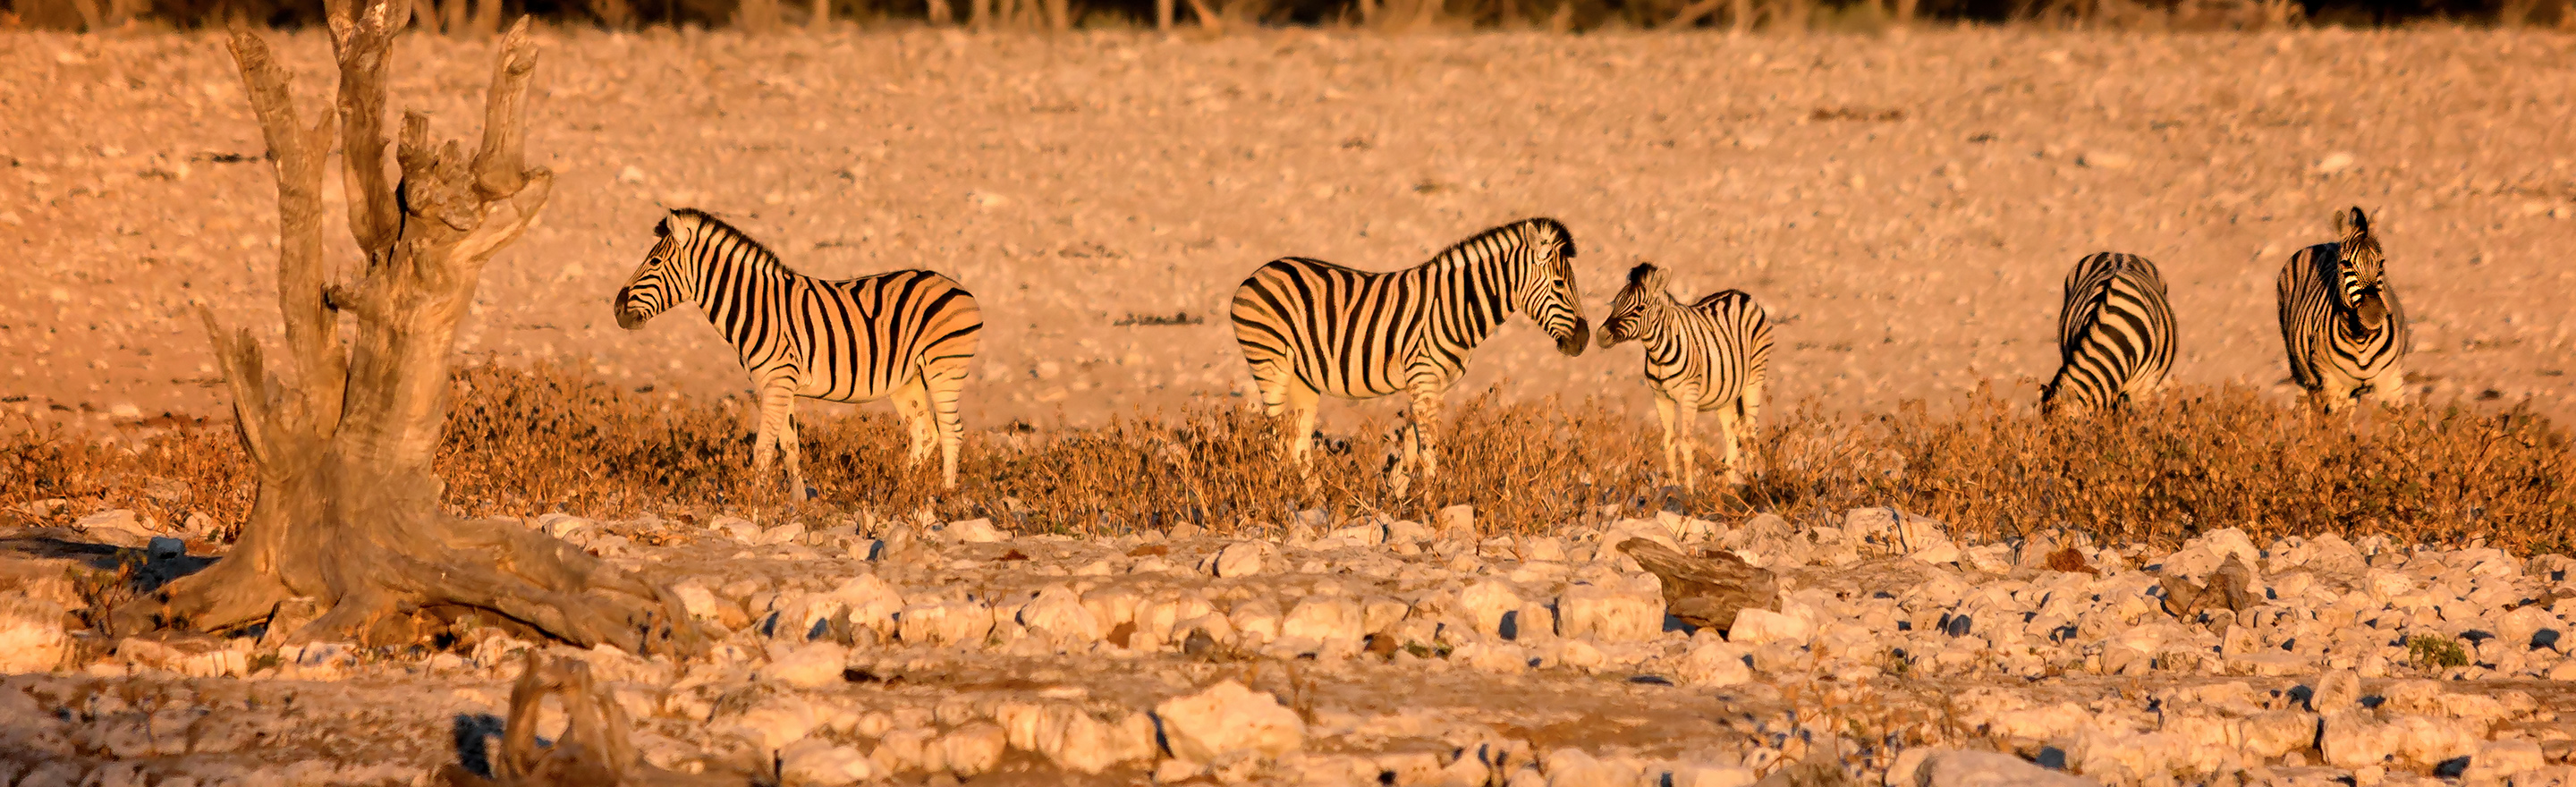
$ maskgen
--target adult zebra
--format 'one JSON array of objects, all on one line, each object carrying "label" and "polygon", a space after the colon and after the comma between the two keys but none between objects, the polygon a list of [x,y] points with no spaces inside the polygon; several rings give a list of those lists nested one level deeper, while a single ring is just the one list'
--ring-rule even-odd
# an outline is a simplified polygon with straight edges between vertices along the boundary
[{"label": "adult zebra", "polygon": [[1753,432],[1767,390],[1767,365],[1772,343],[1766,312],[1750,295],[1734,288],[1713,293],[1685,306],[1668,293],[1666,271],[1648,262],[1633,268],[1602,323],[1600,345],[1605,349],[1623,341],[1638,340],[1644,348],[1644,375],[1655,393],[1657,410],[1664,429],[1664,452],[1667,475],[1680,479],[1684,488],[1694,490],[1697,473],[1693,428],[1698,412],[1717,410],[1729,485],[1741,483],[1740,462],[1744,444]]},{"label": "adult zebra", "polygon": [[2332,413],[2348,400],[2369,396],[2385,403],[2400,400],[2404,394],[2402,359],[2411,348],[2411,332],[2395,292],[2386,285],[2383,249],[2361,207],[2352,207],[2333,216],[2339,240],[2295,251],[2278,277],[2278,314],[2293,379],[2324,409]]},{"label": "adult zebra", "polygon": [[983,323],[977,300],[952,279],[931,271],[905,270],[846,280],[825,280],[798,274],[748,235],[705,212],[686,208],[671,210],[653,229],[659,240],[627,284],[618,291],[614,304],[619,327],[633,330],[677,303],[697,301],[713,325],[732,343],[757,392],[760,417],[753,462],[755,472],[766,473],[773,447],[783,452],[791,493],[804,494],[799,444],[791,413],[797,396],[853,403],[891,397],[911,433],[910,464],[918,467],[939,446],[943,486],[954,489],[962,430],[957,407]]},{"label": "adult zebra", "polygon": [[1461,374],[1471,351],[1514,311],[1526,315],[1553,337],[1561,354],[1579,356],[1590,337],[1571,268],[1577,250],[1567,228],[1552,218],[1529,218],[1489,229],[1455,244],[1421,265],[1394,272],[1369,272],[1308,258],[1284,257],[1256,269],[1235,292],[1230,316],[1267,415],[1290,415],[1284,454],[1304,469],[1321,395],[1364,400],[1403,392],[1411,397],[1394,480],[1401,490],[1416,466],[1426,480],[1437,474],[1436,444],[1442,396]]},{"label": "adult zebra", "polygon": [[2167,287],[2154,263],[2141,256],[2103,251],[2080,259],[2065,278],[2059,336],[2062,363],[2051,381],[2041,391],[2042,412],[2108,410],[2162,388],[2175,358],[2178,331],[2167,297]]}]

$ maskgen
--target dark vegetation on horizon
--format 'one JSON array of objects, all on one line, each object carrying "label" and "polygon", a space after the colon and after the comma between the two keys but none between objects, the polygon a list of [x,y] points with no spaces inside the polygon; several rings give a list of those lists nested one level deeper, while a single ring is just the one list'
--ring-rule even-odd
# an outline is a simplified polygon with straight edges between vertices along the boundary
[{"label": "dark vegetation on horizon", "polygon": [[[814,525],[845,523],[858,512],[901,518],[926,507],[943,520],[982,516],[1024,532],[1111,533],[1192,523],[1220,533],[1274,532],[1301,508],[1428,520],[1440,504],[1472,503],[1485,534],[1529,533],[1672,508],[1715,519],[1773,510],[1802,522],[1858,506],[1891,505],[1946,521],[1963,533],[1993,538],[2064,526],[2110,542],[2168,547],[2203,531],[2240,526],[2258,539],[2326,532],[2449,545],[2477,539],[2520,553],[2565,552],[2576,546],[2576,438],[2530,412],[2433,403],[2350,418],[2315,414],[2241,387],[2184,387],[2155,402],[2097,420],[2039,418],[2030,404],[1982,390],[1942,404],[1909,403],[1892,412],[1824,414],[1811,405],[1784,409],[1760,430],[1746,488],[1680,500],[1662,478],[1653,419],[1618,403],[1502,402],[1493,395],[1455,395],[1442,475],[1421,500],[1388,497],[1379,476],[1390,418],[1340,414],[1317,463],[1320,484],[1312,491],[1278,465],[1270,420],[1222,404],[1134,416],[1101,427],[969,432],[957,493],[937,500],[936,471],[903,472],[898,423],[879,407],[800,423],[815,501],[790,503],[776,474],[750,474],[745,404],[630,392],[566,367],[471,367],[456,373],[452,415],[437,467],[455,513],[522,517],[555,510],[606,518],[648,514],[700,520],[721,512]],[[96,510],[128,507],[166,524],[200,512],[218,524],[218,542],[245,518],[255,484],[230,426],[222,422],[172,429],[133,447],[0,422],[0,525],[57,524]],[[56,497],[72,502],[52,514],[30,514],[26,504]]]},{"label": "dark vegetation on horizon", "polygon": [[[816,15],[865,24],[923,22],[1024,29],[1150,29],[1163,19],[1176,26],[1224,29],[1252,26],[1348,26],[1388,30],[1489,28],[1575,31],[1605,28],[1708,27],[1776,32],[1815,30],[1870,31],[1908,22],[2023,24],[2102,29],[2256,29],[2294,25],[2389,26],[2431,22],[2576,28],[2576,0],[436,0],[415,0],[420,27],[471,35],[497,31],[502,20],[528,14],[557,25],[634,29],[663,26],[739,27],[759,31],[809,23]],[[166,29],[205,28],[237,14],[278,27],[313,27],[323,16],[323,0],[0,0],[0,29],[104,30],[136,25]]]}]

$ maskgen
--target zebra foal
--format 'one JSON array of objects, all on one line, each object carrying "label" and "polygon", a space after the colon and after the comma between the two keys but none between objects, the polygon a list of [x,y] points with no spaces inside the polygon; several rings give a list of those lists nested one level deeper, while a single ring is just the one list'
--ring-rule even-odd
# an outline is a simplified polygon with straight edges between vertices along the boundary
[{"label": "zebra foal", "polygon": [[938,446],[943,486],[954,489],[962,431],[957,407],[983,323],[977,300],[956,282],[933,271],[905,270],[845,280],[826,280],[797,274],[745,233],[702,211],[674,209],[654,227],[657,243],[613,301],[619,327],[632,330],[680,302],[698,302],[711,323],[732,343],[757,392],[760,417],[753,458],[754,472],[766,473],[773,448],[782,452],[791,493],[804,495],[799,443],[791,412],[797,397],[856,403],[891,397],[911,434],[909,462],[918,467]]},{"label": "zebra foal", "polygon": [[2141,256],[2102,251],[2080,259],[2065,279],[2059,334],[2061,367],[2041,391],[2042,412],[2109,410],[2162,389],[2175,357],[2178,330],[2167,297],[2167,287],[2154,263]]},{"label": "zebra foal", "polygon": [[2364,210],[2354,206],[2333,216],[2339,240],[2295,251],[2278,278],[2278,315],[2293,379],[2325,410],[2332,413],[2350,400],[2367,396],[2391,404],[2404,398],[2403,356],[2411,349],[2411,332],[2396,294],[2385,282],[2385,256]]},{"label": "zebra foal", "polygon": [[1714,410],[1718,413],[1728,484],[1741,484],[1740,459],[1755,427],[1767,387],[1767,362],[1773,344],[1765,310],[1749,294],[1733,289],[1716,292],[1686,305],[1669,295],[1666,271],[1649,263],[1633,267],[1603,321],[1600,344],[1605,349],[1623,341],[1638,340],[1644,349],[1644,376],[1656,395],[1657,410],[1664,429],[1664,457],[1668,475],[1679,478],[1686,489],[1695,490],[1697,470],[1693,429],[1698,412]]},{"label": "zebra foal", "polygon": [[1261,266],[1236,289],[1229,312],[1266,415],[1289,418],[1284,454],[1304,470],[1322,395],[1358,400],[1404,393],[1411,397],[1394,480],[1400,491],[1416,466],[1426,480],[1437,474],[1436,447],[1441,398],[1462,372],[1472,350],[1512,313],[1524,314],[1552,337],[1561,354],[1578,356],[1590,338],[1570,264],[1578,252],[1565,226],[1550,218],[1531,218],[1492,228],[1453,245],[1421,265],[1393,272],[1370,272],[1307,258],[1285,257]]}]

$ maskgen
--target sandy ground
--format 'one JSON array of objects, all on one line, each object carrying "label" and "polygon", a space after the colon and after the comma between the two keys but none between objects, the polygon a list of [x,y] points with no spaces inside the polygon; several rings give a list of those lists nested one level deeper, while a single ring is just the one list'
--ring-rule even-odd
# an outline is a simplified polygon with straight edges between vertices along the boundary
[{"label": "sandy ground", "polygon": [[[743,377],[713,331],[682,312],[629,334],[615,329],[604,301],[638,262],[664,206],[698,206],[732,218],[805,272],[835,278],[916,265],[952,273],[982,297],[990,322],[968,411],[969,425],[1076,423],[1238,391],[1244,378],[1222,307],[1241,277],[1265,260],[1294,253],[1380,269],[1407,265],[1472,232],[1522,215],[1557,215],[1576,233],[1585,306],[1597,317],[1627,267],[1643,259],[1671,266],[1685,297],[1729,286],[1756,293],[1778,323],[1774,398],[1867,409],[1996,381],[2030,387],[2051,371],[2058,280],[2079,255],[2104,248],[2145,254],[2164,267],[2185,336],[2177,380],[2288,388],[2273,315],[2273,277],[2292,249],[2329,238],[2328,211],[2352,203],[2373,210],[2392,256],[2390,275],[2420,331],[2410,369],[2423,393],[2576,414],[2576,340],[2559,304],[2576,286],[2559,252],[2576,233],[2576,39],[2535,33],[2432,31],[2144,36],[1952,31],[1799,40],[1639,34],[1384,37],[1271,31],[1208,41],[1125,34],[992,38],[914,30],[752,40],[728,34],[548,33],[529,149],[563,176],[542,221],[488,271],[459,350],[478,359],[585,362],[620,383],[703,397],[742,389]],[[17,282],[0,288],[0,401],[46,418],[94,423],[160,413],[219,414],[222,401],[190,302],[206,301],[227,321],[272,327],[273,192],[258,136],[219,40],[202,34],[118,40],[8,32],[0,38],[0,235]],[[1596,394],[1647,413],[1631,347],[1565,360],[1524,323],[1489,341],[1462,385],[1520,396]],[[430,110],[442,135],[470,133],[489,47],[414,36],[400,47],[396,104]],[[327,85],[321,36],[283,39],[309,102]],[[1121,325],[1135,316],[1174,316],[1190,325]]]}]

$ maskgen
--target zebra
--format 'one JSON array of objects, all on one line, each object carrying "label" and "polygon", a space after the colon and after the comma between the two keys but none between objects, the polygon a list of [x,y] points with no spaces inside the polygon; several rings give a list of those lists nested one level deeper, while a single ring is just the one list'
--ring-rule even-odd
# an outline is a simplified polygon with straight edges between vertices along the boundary
[{"label": "zebra", "polygon": [[2160,391],[2170,371],[2177,345],[2177,326],[2167,298],[2167,286],[2155,265],[2144,257],[2114,252],[2099,252],[2080,259],[2065,278],[2059,332],[2060,368],[2041,391],[2042,412],[2107,410]]},{"label": "zebra", "polygon": [[2362,208],[2353,207],[2333,214],[2339,241],[2311,246],[2294,253],[2278,277],[2278,315],[2292,376],[2326,412],[2334,412],[2347,400],[2369,396],[2390,404],[2404,397],[2402,359],[2411,348],[2411,332],[2396,294],[2386,283],[2383,249]]},{"label": "zebra", "polygon": [[1656,395],[1657,410],[1664,429],[1664,457],[1668,475],[1679,478],[1686,490],[1695,490],[1697,467],[1692,429],[1698,412],[1716,410],[1723,438],[1727,484],[1742,484],[1739,461],[1764,403],[1772,340],[1766,312],[1748,293],[1733,289],[1718,291],[1686,305],[1669,295],[1666,270],[1647,262],[1631,268],[1626,285],[1614,297],[1602,325],[1600,344],[1605,349],[1624,341],[1637,340],[1644,348],[1644,376]]},{"label": "zebra", "polygon": [[754,473],[767,473],[773,447],[782,452],[791,493],[806,495],[792,410],[797,397],[856,403],[891,397],[910,432],[909,463],[917,468],[939,446],[943,488],[955,489],[962,429],[957,406],[984,325],[978,301],[955,280],[928,270],[902,270],[845,280],[825,280],[798,274],[748,235],[706,212],[682,207],[671,211],[653,229],[659,241],[613,300],[618,326],[631,331],[678,303],[697,301],[712,324],[732,343],[754,386],[760,414],[753,459]]},{"label": "zebra", "polygon": [[1407,393],[1407,424],[1397,431],[1401,449],[1391,481],[1400,495],[1409,482],[1406,470],[1418,467],[1424,480],[1437,475],[1436,446],[1442,396],[1460,376],[1472,350],[1515,311],[1528,317],[1553,338],[1559,353],[1578,357],[1590,339],[1571,266],[1578,250],[1564,225],[1552,218],[1528,218],[1488,229],[1453,245],[1422,264],[1395,272],[1364,271],[1309,258],[1283,257],[1259,267],[1236,289],[1230,309],[1235,335],[1249,366],[1264,414],[1288,417],[1283,454],[1305,471],[1322,395],[1358,400]]}]

